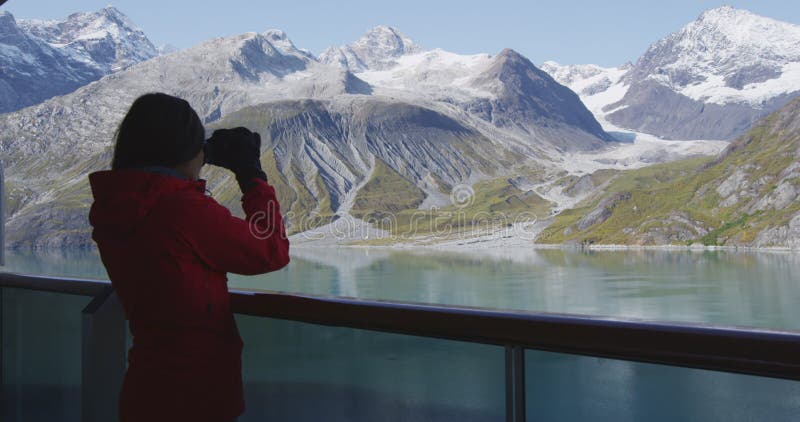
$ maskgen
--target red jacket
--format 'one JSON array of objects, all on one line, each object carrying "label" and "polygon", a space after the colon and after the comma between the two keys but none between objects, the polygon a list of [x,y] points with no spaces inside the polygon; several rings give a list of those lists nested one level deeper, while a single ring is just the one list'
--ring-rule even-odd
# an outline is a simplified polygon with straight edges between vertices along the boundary
[{"label": "red jacket", "polygon": [[128,357],[129,364],[120,396],[120,416],[123,421],[219,421],[232,420],[244,411],[241,371],[242,342],[230,308],[226,273],[259,274],[280,269],[289,263],[289,245],[273,187],[258,178],[243,195],[242,205],[246,215],[245,220],[232,216],[230,212],[205,193],[205,180],[191,181],[168,175],[136,170],[113,170],[91,173],[89,178],[94,198],[89,217],[103,263],[126,312],[134,342]]}]

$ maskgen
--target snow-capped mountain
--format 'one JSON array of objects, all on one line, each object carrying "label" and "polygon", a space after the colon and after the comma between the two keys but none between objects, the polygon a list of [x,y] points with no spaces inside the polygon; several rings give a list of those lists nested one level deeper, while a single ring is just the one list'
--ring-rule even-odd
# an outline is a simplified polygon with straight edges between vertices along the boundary
[{"label": "snow-capped mountain", "polygon": [[[425,50],[393,28],[378,26],[349,46],[326,50],[320,57],[320,61],[349,69],[357,76],[371,85],[375,94],[416,102],[422,101],[430,106],[449,108],[473,120],[473,124],[487,124],[507,132],[527,143],[551,146],[564,150],[600,148],[611,139],[586,109],[575,94],[562,86],[514,50],[507,49],[494,56],[486,54],[460,55],[439,49]],[[373,51],[371,56],[364,55],[361,51]]]},{"label": "snow-capped mountain", "polygon": [[158,51],[141,29],[137,28],[131,20],[114,7],[108,6],[96,12],[72,14],[62,21],[52,20],[20,20],[19,25],[22,29],[90,66],[96,66],[105,74],[111,73],[156,56]]},{"label": "snow-capped mountain", "polygon": [[0,113],[16,110],[54,96],[64,94],[102,76],[97,70],[61,52],[47,43],[23,31],[9,12],[0,13],[0,86]]},{"label": "snow-capped mountain", "polygon": [[760,16],[747,11],[726,7],[706,11],[695,21],[651,46],[634,67],[630,75],[632,84],[643,80],[653,80],[670,87],[678,93],[697,101],[714,104],[745,103],[757,107],[774,97],[800,89],[800,26]]},{"label": "snow-capped mountain", "polygon": [[563,66],[550,62],[542,66],[555,78],[580,94],[582,99],[600,120],[605,120],[617,126],[673,139],[715,139],[730,140],[743,133],[756,121],[785,104],[800,92],[800,26],[760,16],[750,12],[726,6],[707,11],[680,30],[654,43],[634,65],[608,69],[592,65]]},{"label": "snow-capped mountain", "polygon": [[[3,116],[3,123],[14,122],[0,140],[0,152],[26,154],[34,151],[52,153],[58,156],[76,149],[88,153],[96,151],[99,145],[107,145],[113,130],[135,98],[147,92],[162,91],[187,99],[207,123],[247,106],[275,100],[332,96],[349,93],[369,93],[369,86],[343,69],[335,69],[308,58],[304,52],[290,47],[290,43],[282,45],[273,44],[274,32],[269,31],[263,34],[247,33],[232,37],[209,40],[191,48],[151,59],[105,77],[95,83],[82,87],[71,94],[55,98],[21,111]],[[40,119],[35,116],[61,116],[57,119]]]},{"label": "snow-capped mountain", "polygon": [[11,111],[35,104],[57,95],[63,95],[113,72],[120,70],[157,55],[156,49],[143,33],[118,11],[111,6],[94,13],[79,13],[71,15],[63,21],[16,20],[9,12],[0,13],[0,91],[0,113]]},{"label": "snow-capped mountain", "polygon": [[338,47],[331,47],[322,52],[319,57],[319,61],[323,63],[337,65],[355,72],[370,70],[383,70],[397,65],[396,59],[408,54],[412,54],[422,51],[421,47],[395,29],[387,26],[376,26],[370,30],[363,36],[350,45]]}]

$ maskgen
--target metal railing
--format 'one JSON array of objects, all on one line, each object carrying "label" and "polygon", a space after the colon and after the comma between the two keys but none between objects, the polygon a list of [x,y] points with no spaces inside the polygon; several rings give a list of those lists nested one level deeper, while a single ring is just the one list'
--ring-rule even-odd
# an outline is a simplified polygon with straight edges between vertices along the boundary
[{"label": "metal railing", "polygon": [[[506,311],[490,309],[333,297],[325,297],[246,290],[231,290],[232,311],[242,314],[325,325],[504,346],[506,351],[506,414],[509,421],[525,421],[525,404],[524,351],[528,349],[752,375],[800,381],[800,333],[748,328],[735,328],[559,314]],[[107,387],[120,382],[124,370],[125,338],[124,313],[108,281],[0,273],[0,287],[18,288],[92,296],[96,297],[83,311],[83,421],[108,420],[116,402]]]}]

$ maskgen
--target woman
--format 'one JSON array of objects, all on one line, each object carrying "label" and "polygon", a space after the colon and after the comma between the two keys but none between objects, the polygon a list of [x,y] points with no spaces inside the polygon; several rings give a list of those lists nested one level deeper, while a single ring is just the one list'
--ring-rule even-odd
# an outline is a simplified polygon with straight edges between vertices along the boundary
[{"label": "woman", "polygon": [[[126,312],[133,339],[119,405],[120,419],[124,421],[232,421],[244,411],[241,371],[242,342],[230,308],[226,273],[257,274],[278,270],[289,263],[289,246],[274,189],[268,183],[260,164],[260,136],[243,128],[217,130],[207,144],[204,140],[204,128],[196,113],[185,100],[159,93],[143,95],[134,102],[118,129],[111,170],[92,173],[89,177],[94,198],[89,217],[102,260]],[[205,161],[232,170],[243,193],[242,204],[247,219],[237,218],[205,193],[205,180],[199,179],[200,170]]]}]

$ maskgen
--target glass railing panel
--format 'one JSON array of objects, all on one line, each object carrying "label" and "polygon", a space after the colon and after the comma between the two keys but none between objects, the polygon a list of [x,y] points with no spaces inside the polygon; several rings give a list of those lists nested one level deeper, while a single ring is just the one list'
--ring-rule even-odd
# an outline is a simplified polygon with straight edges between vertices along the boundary
[{"label": "glass railing panel", "polygon": [[702,370],[527,350],[526,355],[526,413],[528,421],[594,421],[603,420],[619,422],[632,421],[726,421],[793,421],[800,413],[800,382]]},{"label": "glass railing panel", "polygon": [[331,327],[256,317],[237,315],[238,325],[244,341],[243,366],[247,411],[239,420],[243,422],[269,420],[314,421],[496,421],[505,419],[504,349],[500,347],[345,328]]},{"label": "glass railing panel", "polygon": [[91,301],[89,297],[2,287],[2,309],[0,314],[2,331],[0,347],[2,355],[2,415],[1,420],[5,422],[28,422],[79,421],[81,414],[81,310]]}]

